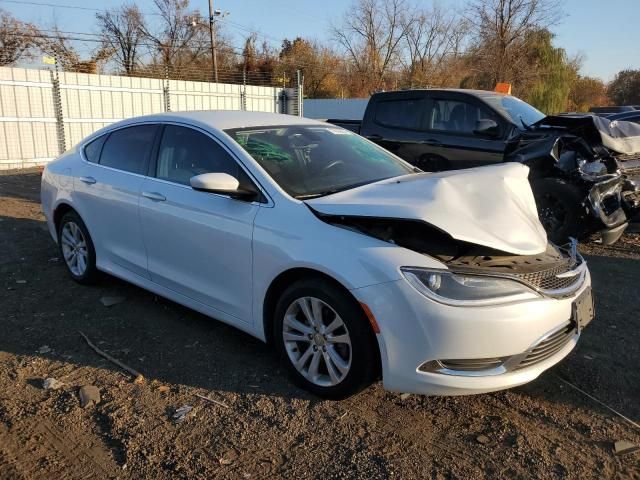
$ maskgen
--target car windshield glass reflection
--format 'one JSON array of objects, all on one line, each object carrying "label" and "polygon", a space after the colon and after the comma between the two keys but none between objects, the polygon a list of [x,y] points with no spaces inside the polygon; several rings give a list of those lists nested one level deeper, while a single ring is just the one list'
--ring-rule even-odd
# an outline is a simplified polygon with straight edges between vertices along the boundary
[{"label": "car windshield glass reflection", "polygon": [[351,132],[337,128],[318,126],[292,126],[243,129],[236,129],[227,131],[269,174],[286,192],[297,198],[310,198],[329,194],[381,180],[411,173],[415,170],[409,165],[376,145]]}]

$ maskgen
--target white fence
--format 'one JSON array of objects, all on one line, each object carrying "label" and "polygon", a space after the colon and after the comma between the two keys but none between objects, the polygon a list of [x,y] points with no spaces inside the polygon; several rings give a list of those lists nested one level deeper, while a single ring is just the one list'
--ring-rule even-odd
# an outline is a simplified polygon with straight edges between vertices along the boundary
[{"label": "white fence", "polygon": [[298,113],[294,103],[296,90],[271,87],[169,80],[62,72],[57,77],[53,71],[0,67],[0,169],[25,168],[44,164],[91,133],[113,122],[134,116],[169,111],[208,110],[241,110],[283,113]]}]

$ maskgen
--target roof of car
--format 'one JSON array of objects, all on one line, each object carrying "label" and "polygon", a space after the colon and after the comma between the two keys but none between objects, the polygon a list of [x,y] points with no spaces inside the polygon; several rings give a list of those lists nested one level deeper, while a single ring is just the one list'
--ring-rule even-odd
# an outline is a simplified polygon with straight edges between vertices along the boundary
[{"label": "roof of car", "polygon": [[297,116],[275,113],[256,112],[221,110],[203,110],[197,111],[173,112],[149,115],[128,119],[125,123],[134,123],[137,121],[190,121],[207,125],[216,129],[222,130],[247,127],[296,125],[307,124],[322,124],[326,125],[326,123]]},{"label": "roof of car", "polygon": [[419,92],[437,92],[458,93],[467,94],[480,97],[485,96],[508,96],[502,93],[493,91],[485,90],[471,89],[449,88],[423,88],[421,89],[412,89],[402,90],[383,92],[379,92],[378,94],[404,93]]}]

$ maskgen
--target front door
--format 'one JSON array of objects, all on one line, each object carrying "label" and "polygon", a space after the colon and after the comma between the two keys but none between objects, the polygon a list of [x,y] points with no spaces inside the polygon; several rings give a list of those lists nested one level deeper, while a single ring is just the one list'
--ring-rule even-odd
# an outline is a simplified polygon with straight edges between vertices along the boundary
[{"label": "front door", "polygon": [[[431,114],[426,127],[428,132],[425,137],[425,148],[431,158],[442,159],[441,168],[433,168],[433,170],[441,170],[460,169],[488,165],[502,162],[506,145],[505,141],[501,138],[504,128],[502,120],[494,113],[486,107],[464,99],[442,98],[434,98],[432,102]],[[476,126],[480,120],[493,120],[498,124],[500,132],[497,137],[493,137],[476,133]]]},{"label": "front door", "polygon": [[228,173],[239,179],[241,184],[249,179],[235,159],[215,140],[203,132],[189,127],[165,124],[158,150],[155,168],[144,182],[141,189],[140,212],[144,238],[148,256],[148,268],[152,281],[183,295],[235,317],[244,322],[252,322],[252,245],[253,223],[260,205],[253,202],[238,200],[225,196],[193,190],[189,183],[190,178],[198,174],[214,172]]}]

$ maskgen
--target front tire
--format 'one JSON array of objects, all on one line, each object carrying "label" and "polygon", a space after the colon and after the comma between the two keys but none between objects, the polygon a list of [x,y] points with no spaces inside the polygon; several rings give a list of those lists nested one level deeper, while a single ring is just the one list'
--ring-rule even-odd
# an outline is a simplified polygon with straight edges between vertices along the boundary
[{"label": "front tire", "polygon": [[86,226],[78,214],[73,211],[68,211],[62,218],[58,227],[58,243],[60,254],[64,261],[68,272],[72,279],[81,284],[93,284],[99,279],[99,272],[96,266],[96,256],[93,243]]},{"label": "front tire", "polygon": [[296,384],[320,397],[332,399],[344,399],[367,387],[373,380],[377,371],[377,347],[374,334],[361,307],[349,294],[331,283],[318,279],[307,279],[295,283],[285,290],[277,303],[274,314],[274,337],[279,353]]},{"label": "front tire", "polygon": [[583,204],[584,196],[578,188],[561,179],[553,178],[541,178],[532,181],[531,184],[537,207],[540,220],[544,227],[550,240],[555,243],[560,245],[568,242],[570,237],[578,238],[584,234],[585,214]]}]

